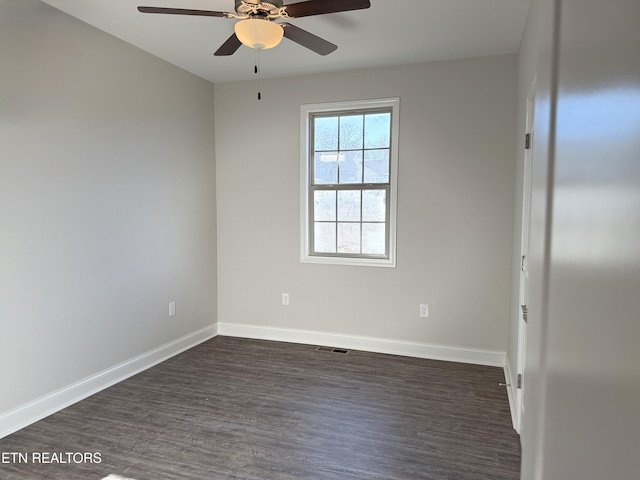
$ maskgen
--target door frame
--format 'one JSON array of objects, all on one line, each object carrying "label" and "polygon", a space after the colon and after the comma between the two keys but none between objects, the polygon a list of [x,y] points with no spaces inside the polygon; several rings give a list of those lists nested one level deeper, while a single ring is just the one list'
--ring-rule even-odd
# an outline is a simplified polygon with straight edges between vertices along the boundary
[{"label": "door frame", "polygon": [[527,96],[525,135],[528,135],[530,144],[525,150],[523,170],[522,213],[520,256],[518,310],[518,345],[516,375],[516,381],[520,378],[520,384],[516,386],[516,408],[515,423],[516,431],[520,432],[522,424],[522,418],[525,410],[524,399],[526,356],[526,336],[527,324],[524,318],[521,305],[528,305],[528,290],[527,286],[528,278],[529,239],[531,204],[532,172],[533,149],[536,85],[535,78]]}]

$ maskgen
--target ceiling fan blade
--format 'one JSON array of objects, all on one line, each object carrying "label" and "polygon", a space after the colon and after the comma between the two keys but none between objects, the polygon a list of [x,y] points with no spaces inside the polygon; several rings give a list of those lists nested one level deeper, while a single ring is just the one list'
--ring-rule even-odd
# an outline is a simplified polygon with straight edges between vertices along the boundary
[{"label": "ceiling fan blade", "polygon": [[286,5],[286,10],[290,18],[295,18],[341,12],[363,9],[367,9],[371,6],[369,0],[309,0],[301,2]]},{"label": "ceiling fan blade", "polygon": [[142,13],[170,14],[181,15],[209,16],[212,17],[228,17],[228,13],[218,11],[196,10],[189,9],[169,8],[155,7],[139,6],[138,11]]},{"label": "ceiling fan blade", "polygon": [[242,44],[234,32],[225,42],[214,54],[216,56],[228,56],[234,54]]},{"label": "ceiling fan blade", "polygon": [[280,23],[284,30],[284,37],[297,43],[321,55],[327,55],[337,49],[337,46],[305,30],[288,23]]}]

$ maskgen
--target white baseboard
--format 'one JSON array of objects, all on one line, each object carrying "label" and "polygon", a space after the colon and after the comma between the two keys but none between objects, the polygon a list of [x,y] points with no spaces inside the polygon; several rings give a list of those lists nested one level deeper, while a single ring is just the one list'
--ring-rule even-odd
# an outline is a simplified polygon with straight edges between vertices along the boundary
[{"label": "white baseboard", "polygon": [[182,337],[75,383],[7,412],[0,414],[0,439],[39,420],[48,416],[115,384],[168,359],[209,339],[216,336],[217,332],[216,324]]},{"label": "white baseboard", "polygon": [[305,330],[287,329],[239,324],[218,323],[218,335],[308,344],[322,346],[329,346],[349,349],[430,359],[503,367],[505,366],[506,352],[464,348],[442,345],[394,340],[310,331]]},{"label": "white baseboard", "polygon": [[507,385],[506,387],[510,409],[513,427],[518,432],[516,409],[515,400],[515,392],[514,388],[516,380],[512,375],[509,359],[507,355],[504,367],[505,382]]}]

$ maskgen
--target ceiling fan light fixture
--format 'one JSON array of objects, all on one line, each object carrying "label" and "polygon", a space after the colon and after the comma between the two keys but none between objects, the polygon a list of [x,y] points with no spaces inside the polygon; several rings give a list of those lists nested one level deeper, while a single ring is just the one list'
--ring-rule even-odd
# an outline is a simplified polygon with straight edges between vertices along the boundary
[{"label": "ceiling fan light fixture", "polygon": [[282,40],[284,33],[284,29],[278,24],[262,18],[251,18],[239,21],[235,25],[235,33],[239,40],[245,45],[251,48],[258,49],[268,49],[277,46]]}]

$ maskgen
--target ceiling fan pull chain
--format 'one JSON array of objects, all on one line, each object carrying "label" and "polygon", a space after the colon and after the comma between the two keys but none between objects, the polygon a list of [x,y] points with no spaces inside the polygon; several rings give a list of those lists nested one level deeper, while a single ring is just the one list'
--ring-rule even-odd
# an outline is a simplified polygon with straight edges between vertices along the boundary
[{"label": "ceiling fan pull chain", "polygon": [[258,100],[261,100],[261,72],[260,57],[260,53],[262,49],[258,48],[256,49],[255,50],[255,64],[254,71],[258,76]]}]

